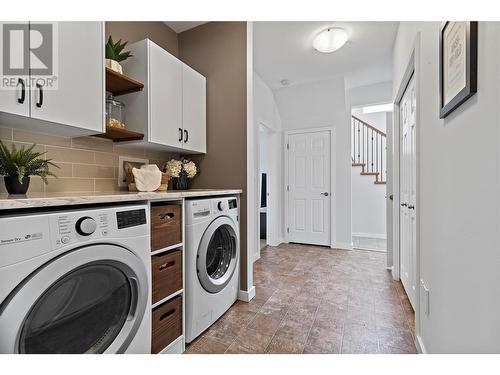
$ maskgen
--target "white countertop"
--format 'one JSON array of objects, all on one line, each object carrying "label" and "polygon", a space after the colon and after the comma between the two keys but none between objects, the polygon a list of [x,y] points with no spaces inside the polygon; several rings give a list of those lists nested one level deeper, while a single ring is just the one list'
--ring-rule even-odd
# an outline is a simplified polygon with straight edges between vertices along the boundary
[{"label": "white countertop", "polygon": [[107,192],[85,193],[29,193],[26,195],[14,195],[0,194],[0,210],[44,207],[74,205],[137,201],[187,198],[192,197],[201,197],[221,195],[241,194],[243,190],[237,189],[194,189],[183,191],[151,192],[131,192],[123,191]]}]

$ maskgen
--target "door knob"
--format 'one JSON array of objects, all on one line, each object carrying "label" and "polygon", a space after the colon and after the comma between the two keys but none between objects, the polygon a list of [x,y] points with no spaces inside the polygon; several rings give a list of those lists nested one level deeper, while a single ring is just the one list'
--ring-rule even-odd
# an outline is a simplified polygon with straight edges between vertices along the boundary
[{"label": "door knob", "polygon": [[329,196],[329,193],[327,192],[322,192],[321,195],[328,196]]}]

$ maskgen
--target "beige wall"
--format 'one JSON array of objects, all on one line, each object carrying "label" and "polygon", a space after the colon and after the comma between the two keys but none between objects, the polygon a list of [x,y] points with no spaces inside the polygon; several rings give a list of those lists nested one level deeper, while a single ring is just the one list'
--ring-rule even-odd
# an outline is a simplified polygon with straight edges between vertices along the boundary
[{"label": "beige wall", "polygon": [[[147,159],[152,163],[156,163],[161,167],[166,161],[175,156],[168,153],[148,150],[113,143],[111,140],[94,137],[87,137],[69,138],[30,132],[22,130],[7,128],[0,128],[0,140],[9,147],[13,144],[18,148],[24,146],[29,147],[33,142],[37,144],[36,149],[42,152],[46,150],[46,157],[51,159],[61,168],[52,170],[58,177],[57,179],[50,177],[48,186],[44,184],[39,177],[31,177],[29,192],[46,192],[51,193],[63,192],[68,193],[111,191],[118,190],[117,182],[118,174],[118,161],[119,155],[123,155]],[[6,193],[4,184],[0,182],[0,193]]]},{"label": "beige wall", "polygon": [[179,58],[202,74],[207,78],[207,155],[195,156],[191,158],[198,163],[201,173],[193,180],[192,188],[243,188],[240,211],[241,245],[241,289],[246,290],[247,251],[246,192],[246,147],[247,115],[246,102],[247,98],[246,75],[246,22],[211,22],[179,34]]},{"label": "beige wall", "polygon": [[175,56],[178,56],[178,36],[174,31],[162,22],[145,22],[130,21],[126,22],[106,22],[105,27],[106,41],[110,34],[114,41],[121,39],[130,43],[133,43],[148,38]]}]

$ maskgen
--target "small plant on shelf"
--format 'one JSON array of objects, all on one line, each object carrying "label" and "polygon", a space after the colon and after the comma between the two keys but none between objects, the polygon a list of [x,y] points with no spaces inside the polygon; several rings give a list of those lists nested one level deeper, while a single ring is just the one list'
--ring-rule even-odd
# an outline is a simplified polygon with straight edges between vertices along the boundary
[{"label": "small plant on shelf", "polygon": [[106,59],[106,67],[107,67],[123,75],[123,70],[121,65],[119,63],[122,61],[124,61],[130,57],[133,56],[130,51],[123,51],[128,42],[126,41],[124,42],[120,39],[115,43],[112,38],[112,36],[109,36],[105,49]]},{"label": "small plant on shelf", "polygon": [[49,170],[49,166],[60,168],[49,159],[41,158],[46,152],[41,152],[33,151],[37,144],[33,144],[26,149],[24,145],[18,150],[13,143],[10,149],[0,141],[0,175],[3,175],[6,188],[9,194],[25,194],[29,186],[30,180],[30,176],[39,176],[43,180],[45,184],[48,184],[47,176],[51,176],[58,177]]}]

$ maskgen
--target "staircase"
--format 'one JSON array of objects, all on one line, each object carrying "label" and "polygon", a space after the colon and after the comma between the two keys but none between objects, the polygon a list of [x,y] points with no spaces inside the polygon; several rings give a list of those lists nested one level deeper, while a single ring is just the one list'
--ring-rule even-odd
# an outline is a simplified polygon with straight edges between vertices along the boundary
[{"label": "staircase", "polygon": [[361,167],[361,176],[374,176],[374,185],[386,184],[387,173],[386,158],[386,134],[360,119],[352,115],[352,125],[351,129],[352,133],[351,158],[353,167]]}]

